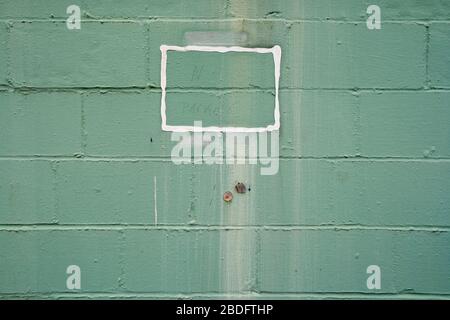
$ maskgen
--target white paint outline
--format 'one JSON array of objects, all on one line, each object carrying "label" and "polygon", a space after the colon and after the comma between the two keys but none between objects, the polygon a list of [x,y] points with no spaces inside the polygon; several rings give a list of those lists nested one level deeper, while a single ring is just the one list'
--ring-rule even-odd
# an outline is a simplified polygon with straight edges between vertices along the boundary
[{"label": "white paint outline", "polygon": [[[195,45],[184,46],[160,45],[161,55],[161,90],[162,90],[161,105],[162,131],[181,132],[266,132],[279,130],[280,126],[279,87],[281,56],[281,47],[277,45],[271,48],[250,48],[235,46],[228,47],[220,46],[193,46]],[[221,127],[211,126],[207,127],[185,126],[181,126],[167,125],[166,110],[166,85],[167,55],[167,51],[173,51],[186,52],[190,51],[213,52],[225,53],[230,52],[235,52],[268,53],[272,53],[274,61],[275,89],[275,96],[274,123],[265,127]]]}]

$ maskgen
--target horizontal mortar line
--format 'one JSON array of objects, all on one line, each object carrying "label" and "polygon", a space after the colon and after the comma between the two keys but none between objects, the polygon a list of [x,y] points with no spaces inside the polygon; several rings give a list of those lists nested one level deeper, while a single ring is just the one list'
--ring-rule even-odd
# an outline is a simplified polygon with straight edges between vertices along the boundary
[{"label": "horizontal mortar line", "polygon": [[119,224],[29,224],[31,225],[3,224],[0,225],[0,231],[52,231],[77,230],[84,231],[88,230],[99,231],[143,230],[183,231],[303,231],[342,231],[363,230],[382,231],[405,232],[417,232],[446,233],[450,231],[450,226],[385,226],[375,225],[373,226],[367,225],[305,225],[301,226],[297,225],[265,225],[261,226],[255,225],[229,225],[225,226],[221,225],[167,225],[161,224],[157,225],[151,224]]},{"label": "horizontal mortar line", "polygon": [[[41,91],[71,92],[75,91],[90,92],[94,91],[102,93],[106,91],[122,91],[126,90],[131,92],[135,91],[139,91],[140,94],[143,89],[147,92],[161,93],[161,88],[149,87],[134,87],[112,88],[107,88],[97,87],[87,88],[75,87],[71,88],[59,87],[48,87],[44,88],[36,87],[4,87],[4,91],[13,90],[11,91],[28,92],[43,92]],[[165,91],[168,93],[199,93],[206,92],[204,93],[219,92],[221,93],[226,92],[265,92],[272,93],[276,90],[273,88],[256,88],[252,87],[244,88],[213,88],[215,87],[207,88],[184,88],[180,87],[178,88],[169,88]],[[287,90],[304,90],[302,89],[280,89],[280,91]],[[2,89],[0,85],[0,90]]]},{"label": "horizontal mortar line", "polygon": [[[139,161],[158,162],[172,162],[171,156],[134,156],[130,155],[126,156],[94,156],[78,155],[4,155],[0,156],[0,160],[26,160],[31,161],[35,160],[52,161],[77,161],[79,162],[86,161],[115,162],[135,162]],[[353,156],[324,156],[320,157],[312,156],[280,156],[278,159],[283,161],[294,160],[311,160],[334,161],[357,162],[449,162],[450,158],[436,157],[425,158],[407,157],[375,157]],[[265,157],[259,158],[248,158],[233,157],[234,162],[245,161],[245,164],[229,163],[231,164],[226,163],[226,157],[222,158],[218,158],[223,160],[223,164],[210,164],[213,165],[254,165],[249,163],[249,161],[254,161],[258,162],[262,159],[267,161],[276,159],[276,158]],[[217,159],[214,157],[203,157],[203,161]],[[197,165],[211,165],[203,163]],[[191,158],[192,165],[194,158]]]},{"label": "horizontal mortar line", "polygon": [[431,296],[450,297],[450,293],[421,292],[405,292],[401,290],[397,292],[381,292],[381,293],[362,291],[334,291],[312,292],[296,292],[288,291],[290,292],[280,291],[269,291],[265,290],[263,291],[259,291],[258,294],[266,296],[275,295],[293,296],[294,297],[298,295],[324,295],[339,296],[343,295],[348,296],[363,296],[369,298],[384,297],[407,296],[412,297],[417,296],[415,297],[421,296],[426,297]]},{"label": "horizontal mortar line", "polygon": [[220,289],[203,292],[173,292],[151,291],[144,292],[140,291],[135,291],[122,288],[118,288],[117,290],[105,291],[82,291],[82,290],[70,292],[65,291],[53,291],[49,292],[45,291],[39,292],[31,292],[21,293],[17,292],[5,293],[0,292],[0,298],[3,296],[41,296],[39,295],[50,296],[63,295],[68,297],[73,296],[126,296],[130,297],[137,296],[148,296],[173,297],[188,298],[194,295],[197,296],[205,295],[226,296],[232,296],[236,295],[243,296],[258,295],[253,291],[239,291],[226,293],[220,290]]},{"label": "horizontal mortar line", "polygon": [[450,158],[444,157],[433,157],[425,158],[411,157],[397,156],[399,157],[391,156],[390,157],[384,156],[368,156],[354,155],[352,156],[331,156],[327,157],[305,156],[304,157],[300,156],[280,156],[279,159],[282,160],[325,160],[348,161],[384,161],[393,162],[397,161],[402,162],[447,162]]},{"label": "horizontal mortar line", "polygon": [[[253,87],[245,88],[212,88],[214,87],[208,88],[185,88],[180,87],[176,88],[167,88],[166,91],[167,94],[174,93],[221,93],[244,92],[258,92],[273,93],[275,92],[275,88],[257,88]],[[285,90],[287,89],[279,89],[279,91]]]},{"label": "horizontal mortar line", "polygon": [[0,297],[15,297],[56,298],[60,297],[65,298],[77,297],[96,298],[106,297],[143,298],[147,297],[177,299],[207,298],[212,297],[216,298],[227,297],[231,298],[235,297],[240,299],[245,298],[255,298],[274,297],[278,296],[283,297],[313,297],[324,298],[328,297],[341,298],[356,298],[361,297],[373,299],[380,298],[394,298],[396,297],[405,299],[410,298],[425,298],[448,299],[450,294],[446,293],[431,293],[421,292],[415,293],[391,292],[393,293],[386,292],[382,293],[358,292],[335,291],[329,292],[325,291],[321,292],[290,292],[272,291],[241,293],[243,292],[230,293],[213,291],[214,292],[190,293],[135,292],[128,290],[127,291],[111,292],[103,292],[99,291],[87,292],[47,292],[25,293],[0,293]]},{"label": "horizontal mortar line", "polygon": [[[400,91],[404,92],[429,91],[449,91],[450,88],[425,87],[411,88],[393,88],[375,87],[371,88],[359,87],[297,87],[281,86],[278,91],[340,91],[361,92],[386,91]],[[251,86],[247,87],[225,87],[221,88],[217,87],[167,87],[165,92],[193,92],[216,91],[222,91],[226,90],[233,91],[265,91],[272,92],[276,89],[273,87],[266,87]],[[161,91],[159,87],[155,90]]]},{"label": "horizontal mortar line", "polygon": [[[159,85],[141,86],[124,86],[120,87],[102,86],[86,86],[60,87],[48,86],[44,87],[24,86],[20,86],[0,85],[0,90],[5,91],[11,90],[29,92],[56,91],[69,92],[76,91],[89,92],[94,91],[98,92],[117,91],[123,91],[127,90],[132,92],[138,90],[144,90],[150,92],[154,92],[161,93],[161,89]],[[441,91],[445,92],[450,91],[450,88],[440,87],[397,88],[392,88],[374,87],[370,88],[360,87],[332,87],[328,88],[314,87],[288,87],[284,86],[279,88],[279,91],[339,91],[362,92],[378,92],[382,91],[407,92],[430,92]],[[220,91],[262,91],[273,92],[275,88],[254,87],[226,87],[222,88],[214,87],[168,87],[166,92],[197,92]]]},{"label": "horizontal mortar line", "polygon": [[25,91],[97,91],[120,90],[151,90],[161,92],[161,89],[159,85],[138,86],[139,85],[133,86],[134,85],[128,86],[69,86],[65,87],[49,86],[27,86],[5,85],[0,85],[0,89],[8,90]]},{"label": "horizontal mortar line", "polygon": [[387,291],[376,293],[378,292],[369,292],[365,290],[357,291],[358,290],[352,291],[348,291],[344,290],[340,291],[334,291],[330,290],[330,291],[325,290],[321,292],[313,291],[283,291],[259,290],[254,293],[266,295],[275,294],[291,295],[304,294],[322,294],[341,295],[343,294],[348,295],[357,295],[372,296],[385,295],[389,296],[396,295],[426,295],[424,296],[435,295],[450,296],[450,293],[446,292],[445,293],[435,292],[416,292],[412,290],[411,291],[406,289],[400,289],[402,290],[391,292],[385,292]]},{"label": "horizontal mortar line", "polygon": [[[112,16],[105,15],[103,16],[95,16],[88,13],[90,16],[82,16],[81,22],[92,23],[98,22],[115,23],[146,23],[169,22],[189,22],[193,23],[212,22],[241,22],[245,21],[252,22],[275,22],[298,23],[325,23],[348,24],[366,24],[367,16],[359,19],[335,18],[286,18],[282,17],[278,18],[272,17],[225,17],[221,16],[208,18],[202,17],[191,17],[147,16],[134,16],[130,17]],[[0,22],[27,23],[36,22],[59,23],[66,23],[68,16],[50,17],[31,17],[33,16],[23,17],[5,16],[0,18]],[[383,23],[394,24],[415,24],[438,23],[450,23],[449,18],[436,19],[418,18],[412,17],[409,19],[383,19]]]},{"label": "horizontal mortar line", "polygon": [[[280,87],[278,91],[339,91],[360,92],[378,92],[383,91],[406,92],[425,92],[445,91],[449,91],[450,88],[420,87],[416,88],[391,88],[375,87],[371,88],[357,87],[332,87],[328,88],[314,87]],[[229,87],[225,88],[209,87],[198,88],[194,87],[167,87],[166,90],[167,93],[174,92],[192,92],[225,91],[225,90],[232,91],[264,91],[273,92],[276,88],[270,88],[258,87],[254,86],[252,87]]]}]

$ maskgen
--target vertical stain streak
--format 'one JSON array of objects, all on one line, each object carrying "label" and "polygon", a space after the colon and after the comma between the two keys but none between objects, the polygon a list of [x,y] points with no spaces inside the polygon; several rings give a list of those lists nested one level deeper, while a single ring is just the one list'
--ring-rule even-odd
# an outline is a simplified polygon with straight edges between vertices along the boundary
[{"label": "vertical stain streak", "polygon": [[[226,294],[247,292],[251,290],[254,285],[254,275],[256,259],[256,237],[255,233],[247,228],[243,228],[238,230],[220,230],[221,284],[222,291]],[[254,224],[255,218],[256,208],[248,192],[245,194],[236,194],[230,206],[222,201],[221,220],[221,224],[227,226],[240,226]],[[246,163],[245,165],[226,165],[225,170],[224,184],[221,184],[226,188],[233,188],[237,181],[241,181],[248,185],[255,185],[254,176],[255,171],[260,167]],[[224,76],[223,83],[230,83],[232,80],[230,76],[234,74],[238,74],[246,67],[236,63]],[[236,0],[229,0],[229,8],[238,6],[240,9],[240,15],[244,17],[248,15],[249,9]],[[246,32],[243,20],[236,20],[231,25],[231,29],[235,32]],[[250,117],[251,115],[245,113],[250,110],[238,109],[233,108],[234,112],[238,111],[240,117]],[[224,114],[225,122],[230,117],[237,116],[232,114]],[[234,105],[238,105],[238,101],[231,97],[230,102]]]},{"label": "vertical stain streak", "polygon": [[[221,280],[221,288],[226,294],[247,292],[254,289],[256,274],[255,275],[256,253],[257,249],[256,242],[256,234],[252,231],[245,228],[237,230],[221,230],[220,232]],[[235,195],[235,200],[229,205],[223,202],[221,220],[221,224],[225,226],[243,226],[255,223],[255,218],[256,208],[249,194]],[[224,180],[225,185],[233,185],[238,180],[244,180],[254,186],[254,173],[259,167],[251,165],[237,165],[226,168],[227,175]]]}]

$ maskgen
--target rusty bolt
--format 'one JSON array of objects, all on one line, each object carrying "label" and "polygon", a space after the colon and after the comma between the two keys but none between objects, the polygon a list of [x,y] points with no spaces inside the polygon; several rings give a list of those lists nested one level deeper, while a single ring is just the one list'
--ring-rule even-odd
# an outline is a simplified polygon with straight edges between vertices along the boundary
[{"label": "rusty bolt", "polygon": [[236,191],[239,193],[244,193],[246,192],[246,188],[245,184],[244,184],[240,182],[238,182],[235,187]]},{"label": "rusty bolt", "polygon": [[223,200],[226,202],[231,202],[233,198],[233,194],[229,191],[226,191],[223,196]]}]

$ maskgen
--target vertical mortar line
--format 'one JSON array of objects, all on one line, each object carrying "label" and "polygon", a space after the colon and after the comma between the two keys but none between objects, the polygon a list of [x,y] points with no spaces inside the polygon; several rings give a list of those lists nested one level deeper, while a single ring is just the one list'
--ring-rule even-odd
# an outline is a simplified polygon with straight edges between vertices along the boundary
[{"label": "vertical mortar line", "polygon": [[[336,194],[336,190],[337,188],[334,181],[332,181],[331,187],[329,191],[329,197],[326,199],[329,201],[326,207],[328,210],[332,211],[335,205]],[[336,177],[337,175],[337,164],[336,160],[331,160],[331,168],[330,173],[332,177]],[[335,224],[338,222],[334,221],[334,225]],[[328,160],[325,161],[328,162]]]},{"label": "vertical mortar line", "polygon": [[361,93],[360,91],[353,91],[352,94],[355,100],[355,107],[354,124],[354,128],[355,144],[356,144],[355,148],[356,156],[361,156],[362,143],[361,130],[361,101],[360,97]]},{"label": "vertical mortar line", "polygon": [[58,211],[59,209],[57,192],[58,188],[58,168],[59,162],[60,161],[56,160],[55,161],[51,161],[50,164],[52,175],[52,180],[53,178],[52,184],[53,202],[54,200],[53,207],[53,217],[51,222],[57,224],[59,223],[58,218]]},{"label": "vertical mortar line", "polygon": [[192,170],[191,172],[190,183],[190,196],[189,217],[189,223],[195,222],[196,223],[197,216],[195,210],[196,200],[195,186],[196,166],[194,162],[192,161],[190,165]]},{"label": "vertical mortar line", "polygon": [[260,269],[261,259],[261,231],[260,227],[256,227],[255,230],[256,235],[255,238],[255,261],[253,265],[254,278],[252,284],[251,288],[251,292],[259,293],[260,291],[260,280],[258,274]]},{"label": "vertical mortar line", "polygon": [[[147,85],[150,84],[151,79],[150,72],[150,23],[149,19],[144,21],[145,27],[144,29],[146,42],[145,45],[145,69],[146,73]],[[153,84],[156,85],[158,84]]]},{"label": "vertical mortar line", "polygon": [[4,26],[6,29],[6,44],[5,48],[6,54],[6,74],[7,78],[6,81],[9,85],[13,85],[12,73],[11,62],[11,53],[12,51],[10,46],[11,44],[11,29],[13,28],[13,24],[11,21],[7,20],[4,22]]},{"label": "vertical mortar line", "polygon": [[231,0],[227,0],[225,1],[224,10],[224,18],[227,18],[231,16],[231,10],[230,12],[231,6]]},{"label": "vertical mortar line", "polygon": [[429,61],[430,41],[430,25],[428,24],[425,25],[426,31],[426,35],[425,54],[425,89],[429,89],[431,81],[429,75]]},{"label": "vertical mortar line", "polygon": [[118,280],[118,287],[124,291],[126,291],[125,282],[124,283],[125,271],[124,267],[125,261],[125,256],[124,254],[126,242],[125,231],[124,229],[120,229],[119,232],[119,268],[120,272]]},{"label": "vertical mortar line", "polygon": [[82,155],[84,156],[86,155],[87,145],[87,136],[86,125],[85,104],[85,95],[89,93],[81,91],[79,92],[80,96],[80,104],[81,102],[80,109],[81,118],[80,121],[81,129],[80,127],[81,143],[80,150]]},{"label": "vertical mortar line", "polygon": [[157,180],[155,175],[154,177],[153,182],[153,188],[154,206],[154,221],[155,227],[158,223],[158,219],[157,204]]}]

